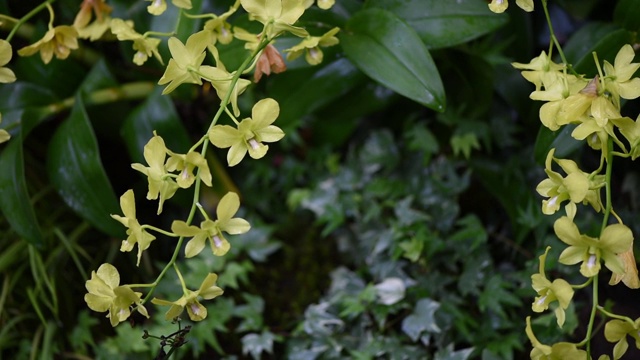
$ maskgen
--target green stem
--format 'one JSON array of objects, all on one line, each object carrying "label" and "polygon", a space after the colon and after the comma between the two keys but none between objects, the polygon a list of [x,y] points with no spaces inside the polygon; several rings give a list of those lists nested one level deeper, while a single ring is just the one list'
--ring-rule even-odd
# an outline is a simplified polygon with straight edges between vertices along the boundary
[{"label": "green stem", "polygon": [[174,36],[177,34],[174,32],[163,32],[151,31],[148,31],[143,34],[143,38],[148,38],[146,37],[151,36],[168,37]]},{"label": "green stem", "polygon": [[206,212],[202,205],[198,201],[195,203],[198,209],[201,213],[204,218],[204,219],[209,220],[208,214]]},{"label": "green stem", "polygon": [[[229,103],[234,89],[242,73],[245,69],[270,41],[269,39],[263,39],[260,44],[248,58],[241,64],[232,77],[229,90],[221,101],[219,108],[211,122],[209,127],[206,132],[208,134],[215,125]],[[176,245],[172,257],[152,284],[150,290],[142,301],[142,304],[146,303],[165,274],[167,270],[175,264],[184,239],[181,235]],[[196,177],[192,205],[185,224],[190,225],[192,222],[199,204],[201,179],[200,173],[202,168],[198,167]],[[204,136],[202,142],[202,154],[206,154],[209,142],[208,136]]]},{"label": "green stem", "polygon": [[[567,60],[561,47],[555,34],[550,16],[547,5],[547,0],[542,0],[541,2],[550,33],[550,37],[552,42],[558,51],[562,61],[567,67],[571,67]],[[576,72],[571,68],[570,68],[571,72]],[[551,49],[549,52],[551,57]]]},{"label": "green stem", "polygon": [[601,234],[608,224],[609,216],[611,212],[612,208],[611,189],[611,182],[613,155],[613,142],[611,138],[609,138],[606,145],[607,147],[606,161],[605,184],[605,208],[603,216],[603,220],[601,226]]},{"label": "green stem", "polygon": [[630,324],[635,326],[635,325],[634,321],[630,318],[625,316],[614,314],[607,311],[602,307],[600,306],[598,306],[598,310],[602,313],[611,318],[622,320],[629,323]]},{"label": "green stem", "polygon": [[176,263],[174,263],[173,266],[176,273],[178,277],[181,284],[183,290],[183,294],[186,296],[188,293],[187,287],[182,275]]},{"label": "green stem", "polygon": [[591,354],[591,339],[595,320],[595,316],[598,305],[598,282],[596,278],[593,282],[592,292],[592,307],[588,324],[587,331],[585,338],[582,343],[586,342],[586,351],[588,355]]},{"label": "green stem", "polygon": [[589,285],[593,281],[593,277],[589,278],[588,279],[585,283],[578,285],[572,285],[572,288],[575,289],[580,289],[584,288]]},{"label": "green stem", "polygon": [[179,235],[169,232],[151,225],[142,225],[141,228],[144,229],[150,229],[154,231],[170,237],[178,237]]},{"label": "green stem", "polygon": [[[605,207],[603,215],[603,219],[600,233],[602,233],[606,227],[612,210],[611,189],[611,180],[613,156],[613,142],[610,137],[607,142],[606,159],[605,188]],[[588,325],[586,337],[582,342],[586,342],[586,350],[589,355],[591,352],[591,340],[595,319],[596,312],[598,309],[598,281],[596,277],[593,282],[592,293],[592,307]]]},{"label": "green stem", "polygon": [[202,19],[207,18],[214,19],[217,17],[216,15],[211,13],[203,14],[191,14],[184,12],[183,15],[188,18],[193,19]]},{"label": "green stem", "polygon": [[[91,105],[99,105],[124,100],[142,99],[148,97],[150,92],[154,90],[155,84],[151,82],[133,82],[121,86],[103,89],[92,92],[88,94],[85,100],[86,104]],[[50,114],[54,114],[71,108],[75,103],[75,97],[70,97],[58,103],[48,105],[45,110]]]},{"label": "green stem", "polygon": [[24,16],[16,23],[6,39],[9,43],[10,42],[14,35],[22,25],[23,24],[38,13],[39,12],[45,8],[49,6],[50,8],[50,4],[54,2],[56,0],[46,0],[46,1],[37,6]]}]

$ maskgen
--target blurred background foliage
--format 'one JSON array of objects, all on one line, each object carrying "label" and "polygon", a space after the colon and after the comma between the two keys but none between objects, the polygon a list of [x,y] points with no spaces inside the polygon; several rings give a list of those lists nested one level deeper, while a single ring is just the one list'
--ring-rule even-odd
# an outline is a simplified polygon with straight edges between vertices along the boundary
[{"label": "blurred background foliage", "polygon": [[[184,151],[206,129],[219,101],[210,87],[181,86],[170,98],[155,84],[165,69],[153,58],[140,68],[132,63],[131,43],[113,41],[85,42],[69,59],[44,65],[39,57],[15,58],[10,64],[19,82],[0,86],[0,111],[13,139],[0,147],[0,323],[0,358],[152,359],[171,347],[154,338],[142,339],[143,330],[154,336],[169,336],[183,329],[187,342],[174,351],[174,358],[229,359],[522,359],[528,355],[529,344],[523,330],[534,293],[530,287],[530,275],[537,270],[537,257],[548,244],[558,253],[561,248],[549,230],[553,220],[542,216],[535,186],[543,177],[543,160],[549,148],[556,147],[558,156],[575,155],[586,165],[598,163],[589,151],[582,151],[566,130],[557,135],[540,128],[537,104],[527,98],[531,88],[510,65],[511,61],[527,62],[549,46],[545,18],[540,12],[528,14],[513,6],[504,15],[490,14],[484,1],[396,0],[339,0],[331,10],[309,9],[299,21],[315,36],[339,25],[341,45],[325,50],[324,63],[311,67],[301,59],[289,63],[287,72],[262,79],[239,99],[244,114],[256,100],[273,96],[283,109],[276,123],[288,134],[262,161],[246,161],[230,170],[223,166],[226,151],[211,151],[208,156],[215,183],[201,201],[211,212],[221,194],[233,189],[242,195],[242,213],[254,226],[248,234],[231,238],[232,252],[220,259],[204,253],[184,264],[188,284],[216,271],[225,295],[205,304],[210,316],[200,323],[167,324],[162,313],[151,308],[151,319],[136,318],[113,329],[102,316],[90,312],[83,300],[85,280],[103,262],[115,263],[126,283],[150,282],[172,251],[172,238],[155,242],[136,269],[133,254],[118,253],[123,231],[108,215],[119,212],[117,197],[132,186],[141,195],[147,184],[129,165],[142,160],[142,148],[155,129],[174,151]],[[564,0],[551,2],[552,20],[569,59],[580,72],[593,76],[592,50],[609,62],[623,43],[637,44],[640,10],[635,1]],[[172,30],[179,13],[172,7],[160,17],[149,17],[144,1],[110,0],[114,16],[134,20],[137,32]],[[615,207],[624,218],[634,219],[640,207],[639,171],[622,160],[615,178]],[[552,315],[536,319],[536,333],[544,344],[560,338],[579,338],[586,296],[568,311],[566,327],[559,330]],[[136,204],[141,221],[168,229],[171,220],[187,212],[189,193],[169,200],[162,215],[156,217],[154,205],[139,198]],[[15,50],[38,39],[46,29],[47,17],[43,12],[22,29],[13,44]],[[606,296],[632,316],[640,315],[637,304],[626,300],[638,295],[603,286]],[[219,47],[224,64],[231,70],[247,55],[240,41]],[[71,23],[80,3],[76,0],[55,1],[56,24]],[[21,17],[40,2],[0,0],[0,13]],[[231,1],[193,0],[194,11],[224,13]],[[177,36],[183,39],[203,26],[198,20],[182,19]],[[171,277],[157,290],[159,297],[176,298]],[[233,25],[252,28],[246,16],[232,18]],[[282,51],[297,40],[283,37],[275,45]],[[640,107],[631,102],[622,109],[634,118]],[[546,264],[550,272],[567,274],[562,265]],[[640,223],[629,222],[637,235]],[[169,59],[165,43],[160,53]]]}]

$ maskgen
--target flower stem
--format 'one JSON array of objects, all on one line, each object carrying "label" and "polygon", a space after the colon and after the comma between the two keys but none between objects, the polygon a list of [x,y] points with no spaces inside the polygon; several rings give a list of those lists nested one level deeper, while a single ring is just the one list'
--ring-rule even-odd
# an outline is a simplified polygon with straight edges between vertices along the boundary
[{"label": "flower stem", "polygon": [[[550,37],[553,44],[558,51],[562,61],[566,66],[570,67],[571,72],[576,73],[570,66],[565,56],[557,38],[554,31],[547,4],[547,0],[542,0],[542,5],[545,16],[550,33]],[[549,56],[551,56],[552,47],[550,46]]]},{"label": "flower stem", "polygon": [[46,1],[37,6],[24,16],[16,23],[6,39],[9,43],[13,37],[18,30],[23,24],[42,10],[46,7],[50,8],[50,4],[56,0],[46,0]]},{"label": "flower stem", "polygon": [[[263,39],[260,44],[244,62],[240,66],[235,72],[231,80],[229,90],[221,101],[219,108],[214,117],[206,133],[208,134],[209,132],[217,122],[229,103],[234,89],[242,73],[249,65],[252,61],[269,42],[271,40]],[[143,305],[151,297],[156,287],[164,276],[169,267],[173,266],[180,277],[181,276],[175,264],[184,239],[181,235],[176,245],[172,257],[157,277],[148,293],[142,301]],[[188,226],[192,223],[199,204],[201,180],[200,172],[202,168],[198,167],[196,175],[192,205],[188,216],[185,222]],[[202,154],[206,154],[209,142],[208,136],[205,136],[201,139],[202,143]],[[184,291],[184,283],[181,278],[182,286]]]},{"label": "flower stem", "polygon": [[598,310],[602,313],[611,318],[622,320],[627,322],[632,325],[635,325],[634,321],[630,318],[628,317],[615,314],[609,312],[605,310],[602,306],[598,306]]},{"label": "flower stem", "polygon": [[141,227],[144,229],[150,229],[154,231],[170,237],[178,237],[178,235],[164,230],[151,225],[142,225]]}]

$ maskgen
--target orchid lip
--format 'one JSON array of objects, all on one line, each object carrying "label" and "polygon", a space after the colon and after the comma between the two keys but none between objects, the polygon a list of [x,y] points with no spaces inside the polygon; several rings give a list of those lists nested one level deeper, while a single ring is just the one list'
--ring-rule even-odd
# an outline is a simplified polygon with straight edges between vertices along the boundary
[{"label": "orchid lip", "polygon": [[222,246],[222,241],[219,237],[218,235],[217,235],[213,237],[213,241],[215,246],[218,248]]},{"label": "orchid lip", "polygon": [[260,143],[254,138],[253,138],[248,141],[248,142],[252,149],[255,150],[259,149]]}]

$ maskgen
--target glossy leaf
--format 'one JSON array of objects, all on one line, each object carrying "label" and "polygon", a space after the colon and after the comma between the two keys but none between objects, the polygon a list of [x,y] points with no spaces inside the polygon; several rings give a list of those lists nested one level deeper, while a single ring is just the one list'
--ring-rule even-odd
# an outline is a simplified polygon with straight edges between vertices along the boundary
[{"label": "glossy leaf", "polygon": [[470,0],[444,1],[439,0],[372,0],[367,3],[367,7],[374,7],[387,10],[394,13],[412,27],[429,48],[440,48],[454,46],[474,39],[491,32],[507,23],[509,17],[505,14],[496,14],[491,12],[484,1]]},{"label": "glossy leaf", "polygon": [[618,24],[624,28],[631,31],[640,31],[640,2],[636,0],[620,0],[617,4],[613,14],[613,18],[614,22]]},{"label": "glossy leaf", "polygon": [[346,94],[338,98],[334,101],[323,107],[315,115],[312,122],[313,130],[313,139],[314,143],[323,144],[330,144],[336,147],[341,146],[346,142],[353,133],[357,126],[360,118],[373,113],[389,105],[395,99],[400,98],[397,94],[371,80],[351,90]]},{"label": "glossy leaf", "polygon": [[[12,137],[0,154],[0,166],[3,170],[0,173],[0,208],[14,231],[32,245],[39,246],[43,245],[43,240],[39,225],[27,189],[24,170],[23,141],[24,132],[20,132],[17,136]],[[9,119],[13,122],[20,122],[22,118],[28,118],[32,119],[36,118],[35,114],[28,111],[16,111],[3,114],[3,119]]]},{"label": "glossy leaf", "polygon": [[170,97],[161,95],[161,88],[156,88],[156,90],[140,105],[131,112],[125,121],[121,130],[123,136],[129,153],[133,162],[146,163],[143,157],[143,150],[144,146],[153,135],[154,130],[164,139],[167,147],[174,152],[186,152],[191,144],[186,131],[179,118],[174,105]]},{"label": "glossy leaf", "polygon": [[348,21],[346,29],[340,37],[343,48],[348,58],[368,76],[398,93],[434,110],[442,112],[445,107],[445,98],[444,89],[437,69],[429,52],[414,30],[392,13],[383,9],[370,8],[357,13]]},{"label": "glossy leaf", "polygon": [[[4,113],[4,112],[15,109],[23,109],[26,107],[47,105],[56,101],[57,97],[51,90],[34,84],[23,82],[18,82],[8,85],[0,86],[0,112]],[[3,128],[7,126],[3,119]]]},{"label": "glossy leaf", "polygon": [[109,215],[119,212],[118,202],[101,162],[98,150],[98,145],[81,97],[77,96],[73,109],[70,115],[55,132],[50,142],[47,163],[48,174],[52,183],[67,205],[73,209],[77,214],[105,233],[115,237],[121,237],[121,229]]},{"label": "glossy leaf", "polygon": [[299,76],[300,73],[283,74],[279,79],[274,80],[274,87],[270,88],[270,93],[280,104],[281,112],[275,124],[279,126],[285,126],[297,124],[302,117],[315,111],[339,99],[351,90],[362,84],[367,78],[347,60],[340,59],[315,72],[314,68],[301,70],[310,72],[310,77]]},{"label": "glossy leaf", "polygon": [[14,68],[18,79],[34,84],[55,93],[57,97],[62,98],[73,96],[74,92],[83,79],[86,74],[86,67],[81,64],[72,56],[64,60],[59,60],[54,57],[49,64],[44,64],[38,53],[34,55],[27,57],[14,56],[15,62]]},{"label": "glossy leaf", "polygon": [[555,157],[564,158],[574,151],[583,146],[583,142],[574,139],[571,135],[576,126],[571,124],[570,124],[557,131],[554,132],[543,126],[540,127],[536,141],[534,151],[535,160],[539,164],[544,165],[548,153],[552,148],[556,148]]},{"label": "glossy leaf", "polygon": [[596,51],[599,61],[607,60],[612,64],[616,55],[622,46],[626,44],[631,43],[633,39],[631,33],[612,24],[594,23],[590,23],[583,27],[573,35],[564,47],[565,54],[569,62],[574,64],[574,69],[579,73],[592,77],[597,74],[597,70],[592,53]]}]

